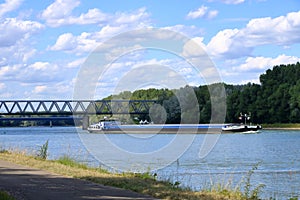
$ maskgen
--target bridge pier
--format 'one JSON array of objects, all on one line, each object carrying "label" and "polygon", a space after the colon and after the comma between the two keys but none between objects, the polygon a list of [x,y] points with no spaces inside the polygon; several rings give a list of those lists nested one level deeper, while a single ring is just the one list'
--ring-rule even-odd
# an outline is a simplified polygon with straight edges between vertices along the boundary
[{"label": "bridge pier", "polygon": [[89,125],[89,115],[88,117],[87,115],[83,117],[82,124],[82,128],[83,130],[87,130],[87,129]]}]

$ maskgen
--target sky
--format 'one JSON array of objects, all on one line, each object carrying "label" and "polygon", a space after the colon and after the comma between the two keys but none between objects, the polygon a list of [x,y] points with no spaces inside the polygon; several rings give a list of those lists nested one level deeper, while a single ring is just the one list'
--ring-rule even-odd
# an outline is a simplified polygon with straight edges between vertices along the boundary
[{"label": "sky", "polygon": [[[78,90],[85,82],[79,82],[85,69],[99,76],[94,79],[84,81],[95,81],[95,86],[89,89],[94,93],[89,98],[101,98],[120,90],[130,90],[153,87],[161,88],[165,87],[170,88],[188,85],[197,86],[208,82],[206,76],[218,74],[218,80],[230,84],[259,83],[259,76],[276,65],[300,62],[300,0],[191,0],[187,1],[175,0],[132,0],[128,1],[114,0],[109,1],[71,0],[48,0],[40,1],[18,0],[0,0],[0,96],[1,100],[30,99],[74,99],[74,90]],[[160,30],[167,30],[177,33],[165,36],[166,40],[171,40],[178,34],[184,38],[184,42],[181,52],[173,53],[166,49],[159,49],[141,48],[141,41],[151,37],[152,45],[161,42],[161,35],[155,34],[150,35],[151,31],[143,32],[144,36],[134,31],[151,29]],[[111,55],[118,55],[108,67],[98,66],[103,69],[102,74],[93,67],[88,65],[90,57],[97,47],[111,46],[105,48],[105,53]],[[200,72],[189,62],[191,57],[199,55],[199,51],[193,52],[197,48],[190,45],[190,41],[194,42],[201,48],[213,65],[214,70],[201,68]],[[142,69],[151,75],[146,76],[135,69]],[[120,46],[110,43],[113,37]],[[126,46],[121,46],[128,41],[132,47]],[[88,86],[82,89],[89,90]]]}]

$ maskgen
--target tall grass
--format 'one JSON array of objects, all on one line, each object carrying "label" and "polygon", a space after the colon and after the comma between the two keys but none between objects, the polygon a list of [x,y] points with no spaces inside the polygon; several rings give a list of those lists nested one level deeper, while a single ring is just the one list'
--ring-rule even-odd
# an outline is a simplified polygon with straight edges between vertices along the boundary
[{"label": "tall grass", "polygon": [[257,200],[261,199],[260,195],[262,191],[265,186],[264,184],[252,185],[251,180],[252,176],[258,168],[260,162],[258,162],[248,171],[244,177],[242,177],[240,181],[235,185],[233,185],[233,178],[226,180],[225,177],[222,183],[218,182],[214,182],[211,177],[210,179],[210,183],[206,190],[210,192],[215,192],[226,195],[232,194],[234,193],[239,199],[252,200]]},{"label": "tall grass", "polygon": [[80,163],[76,161],[74,161],[76,160],[66,155],[65,155],[61,157],[56,161],[59,163],[67,166],[80,168],[83,169],[88,169],[89,167],[85,164]]},{"label": "tall grass", "polygon": [[264,184],[260,184],[256,186],[252,189],[251,188],[253,187],[251,183],[251,178],[255,171],[256,170],[257,170],[260,163],[260,162],[253,166],[251,170],[250,169],[244,179],[244,190],[243,194],[246,199],[255,200],[259,200],[259,194],[265,186]]},{"label": "tall grass", "polygon": [[[61,164],[66,166],[78,168],[82,169],[86,169],[87,170],[92,168],[90,167],[86,164],[82,163],[79,162],[67,155],[63,155],[63,156],[56,160],[56,162],[60,163]],[[100,167],[98,168],[93,168],[99,172],[104,173],[105,173],[109,174],[108,170],[104,169]]]},{"label": "tall grass", "polygon": [[49,140],[47,140],[40,148],[37,154],[37,158],[39,158],[43,160],[46,160],[48,156],[48,146]]},{"label": "tall grass", "polygon": [[5,191],[0,190],[0,200],[14,200],[16,199]]}]

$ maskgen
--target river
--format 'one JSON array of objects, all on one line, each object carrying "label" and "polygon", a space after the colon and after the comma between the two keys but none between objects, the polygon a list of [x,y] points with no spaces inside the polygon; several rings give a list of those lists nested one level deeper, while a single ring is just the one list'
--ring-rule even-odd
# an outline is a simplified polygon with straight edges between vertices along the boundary
[{"label": "river", "polygon": [[[117,134],[110,135],[90,134],[78,128],[70,127],[25,127],[23,128],[0,128],[0,149],[7,149],[23,151],[32,154],[36,153],[45,142],[49,139],[48,159],[56,159],[66,154],[81,162],[85,162],[92,166],[99,166],[108,167],[112,170],[125,169],[138,169],[139,165],[149,166],[149,170],[153,169],[159,179],[169,180],[173,182],[178,182],[183,187],[189,187],[196,190],[207,189],[221,185],[229,188],[244,187],[243,179],[252,168],[258,166],[251,177],[252,190],[260,184],[265,185],[261,194],[263,198],[287,199],[296,196],[300,197],[300,131],[292,130],[283,131],[279,130],[262,130],[260,134],[222,134],[215,139],[216,144],[209,150],[207,155],[198,157],[207,134],[193,135],[151,135],[139,134],[135,135]],[[177,140],[186,148],[181,148],[177,143],[173,148],[172,143]],[[165,146],[170,146],[175,150],[170,152]],[[112,156],[119,151],[125,153],[121,155]],[[129,154],[133,157],[125,157]],[[148,157],[149,153],[154,157]],[[135,160],[136,156],[140,158]]]}]

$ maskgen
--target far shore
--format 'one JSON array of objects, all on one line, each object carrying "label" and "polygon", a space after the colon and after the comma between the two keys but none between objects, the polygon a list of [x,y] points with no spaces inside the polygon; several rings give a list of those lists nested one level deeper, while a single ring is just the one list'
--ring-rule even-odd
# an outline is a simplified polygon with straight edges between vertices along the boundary
[{"label": "far shore", "polygon": [[298,123],[276,123],[274,124],[262,124],[262,128],[265,130],[300,130],[300,124]]},{"label": "far shore", "polygon": [[263,126],[263,130],[300,130],[300,127],[294,128],[279,127],[274,127],[264,128]]}]

